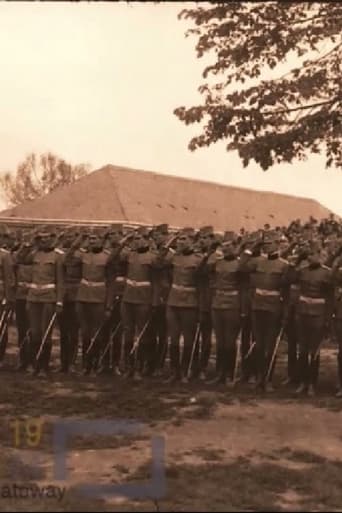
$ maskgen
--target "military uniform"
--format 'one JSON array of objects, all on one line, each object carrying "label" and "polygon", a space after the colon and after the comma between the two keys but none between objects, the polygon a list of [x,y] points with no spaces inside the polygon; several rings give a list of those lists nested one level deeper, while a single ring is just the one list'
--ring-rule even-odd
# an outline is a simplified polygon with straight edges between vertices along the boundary
[{"label": "military uniform", "polygon": [[29,328],[29,323],[27,307],[27,298],[32,280],[32,265],[23,265],[17,261],[17,256],[18,254],[20,259],[20,247],[13,255],[16,283],[15,292],[15,313],[18,336],[19,356],[19,370],[25,370],[30,365],[34,363],[31,359],[30,348],[32,344],[31,339],[31,334]]},{"label": "military uniform", "polygon": [[[288,262],[279,257],[276,250],[266,256],[261,255],[257,261],[252,262],[248,260],[248,253],[245,252],[240,263],[240,269],[244,270],[248,269],[251,274],[252,298],[252,314],[253,330],[255,335],[256,349],[258,386],[264,388],[267,386],[266,379],[278,335],[286,312],[288,275]],[[268,232],[264,237],[264,244],[277,244],[277,235],[272,232]],[[270,375],[270,381],[272,378],[273,368]],[[275,364],[274,360],[273,369]]]},{"label": "military uniform", "polygon": [[[257,373],[256,366],[256,352],[254,343],[255,344],[255,337],[253,332],[252,315],[252,299],[253,291],[249,269],[242,267],[240,274],[240,281],[241,285],[240,289],[241,299],[241,335],[242,381],[248,382],[252,377],[256,378]],[[251,246],[261,239],[259,233],[249,234],[243,244]],[[260,248],[255,248],[249,258],[250,266],[252,266],[260,260]]]},{"label": "military uniform", "polygon": [[[31,361],[36,361],[35,366],[35,373],[38,374],[41,369],[48,373],[52,346],[52,328],[46,338],[43,350],[39,358],[36,362],[37,355],[42,343],[44,335],[56,310],[56,306],[61,307],[63,303],[64,287],[63,258],[55,252],[51,244],[46,243],[45,247],[31,248],[26,256],[19,260],[19,264],[32,266],[32,280],[27,297],[29,323],[30,327],[32,344],[31,351]],[[48,232],[42,232],[39,237],[51,237],[52,234]]]},{"label": "military uniform", "polygon": [[104,352],[101,357],[102,363],[101,372],[108,373],[114,370],[119,374],[121,369],[119,369],[121,356],[123,335],[123,325],[121,317],[122,303],[122,299],[125,289],[127,270],[127,263],[121,254],[119,242],[123,235],[123,229],[122,225],[114,225],[110,228],[109,235],[113,239],[109,241],[109,251],[114,253],[113,263],[115,272],[113,276],[113,297],[112,312],[109,320],[104,329]]},{"label": "military uniform", "polygon": [[89,374],[92,370],[96,370],[100,352],[103,347],[103,331],[106,319],[106,312],[110,311],[113,300],[112,296],[113,292],[113,277],[115,272],[113,268],[113,260],[111,254],[103,250],[103,241],[101,235],[91,232],[89,238],[89,245],[87,250],[76,249],[74,246],[66,255],[66,265],[70,265],[72,259],[75,265],[81,265],[82,273],[76,296],[77,306],[76,306],[82,339],[82,364],[85,374]]},{"label": "military uniform", "polygon": [[[178,379],[182,377],[183,381],[187,381],[187,373],[189,365],[196,332],[197,325],[199,320],[198,309],[198,271],[203,257],[194,252],[191,247],[186,247],[181,250],[178,245],[177,253],[168,256],[168,265],[171,271],[171,288],[168,296],[167,305],[167,312],[168,330],[171,342],[170,347],[170,357],[172,373],[171,379]],[[178,243],[185,236],[193,239],[194,234],[193,230],[187,229],[183,229],[181,236],[179,238]],[[180,338],[183,334],[184,344],[182,357],[180,362]]]},{"label": "military uniform", "polygon": [[0,299],[1,303],[0,310],[0,318],[4,321],[0,327],[3,329],[0,340],[0,367],[2,364],[6,352],[8,341],[8,325],[10,313],[14,307],[15,295],[15,279],[13,258],[9,250],[4,247],[0,247]]},{"label": "military uniform", "polygon": [[[209,275],[201,274],[198,280],[198,294],[199,298],[198,303],[200,327],[200,339],[201,343],[197,345],[194,358],[194,374],[195,376],[199,375],[201,379],[205,379],[211,352],[212,336],[212,315],[211,306],[212,286]],[[203,258],[210,249],[212,244],[214,243],[214,232],[212,226],[205,226],[200,229],[198,235],[200,247],[199,254]]]},{"label": "military uniform", "polygon": [[[82,266],[79,258],[71,254],[68,259],[63,258],[64,282],[64,287],[63,308],[61,312],[58,316],[58,320],[60,332],[60,360],[61,364],[60,371],[67,373],[72,365],[76,362],[79,340],[79,325],[77,313],[76,303],[79,285],[82,277]],[[62,241],[62,247],[55,249],[56,253],[64,256],[68,250],[69,246],[65,246]],[[69,237],[74,238],[78,235],[72,228],[69,232]]]},{"label": "military uniform", "polygon": [[338,389],[339,387],[338,395],[342,397],[342,256],[338,256],[333,265],[334,300],[333,310],[334,320],[334,330],[338,346],[337,364],[338,366]]},{"label": "military uniform", "polygon": [[[150,334],[152,342],[152,352],[149,372],[153,374],[157,369],[160,373],[164,366],[167,353],[168,345],[166,309],[166,302],[171,287],[169,271],[161,266],[160,268],[154,267],[153,274],[153,280],[152,305],[153,313],[151,321],[151,327]],[[168,224],[163,224],[155,227],[153,233],[155,245],[154,253],[158,255],[163,245],[168,234]]]},{"label": "military uniform", "polygon": [[[233,379],[234,366],[236,355],[236,342],[241,326],[241,297],[240,292],[241,282],[239,266],[239,262],[233,250],[226,255],[216,252],[209,257],[207,265],[209,278],[212,284],[212,316],[217,348],[217,366],[218,376],[217,381],[224,383],[228,376]],[[225,240],[222,246],[233,246],[234,240]]]},{"label": "military uniform", "polygon": [[[152,268],[157,256],[149,250],[148,235],[148,231],[142,228],[137,231],[134,245],[139,244],[139,247],[135,246],[133,250],[127,251],[122,253],[122,257],[127,263],[127,275],[124,292],[122,300],[122,318],[124,330],[124,344],[125,362],[128,376],[133,377],[139,377],[146,368],[150,367],[153,356],[153,341],[150,336],[150,327],[152,307]],[[140,337],[139,345],[135,353],[132,352],[135,337]],[[135,367],[138,362],[138,368]],[[138,370],[138,374],[134,373]]]},{"label": "military uniform", "polygon": [[[312,256],[309,254],[309,263],[298,270],[295,282],[299,284],[299,297],[297,305],[297,313],[296,317],[298,338],[299,338],[299,373],[301,384],[297,392],[308,391],[314,394],[314,389],[317,384],[319,369],[319,349],[332,314],[332,270],[318,261],[312,261]],[[317,248],[312,243],[311,250],[317,252]]]}]

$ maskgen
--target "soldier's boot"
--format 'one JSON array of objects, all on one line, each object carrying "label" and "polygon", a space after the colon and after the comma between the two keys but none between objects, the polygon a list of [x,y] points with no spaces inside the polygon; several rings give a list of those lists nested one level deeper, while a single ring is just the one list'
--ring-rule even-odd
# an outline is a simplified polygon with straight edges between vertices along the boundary
[{"label": "soldier's boot", "polygon": [[298,396],[299,395],[306,393],[308,390],[308,385],[304,383],[301,383],[298,387],[295,392]]},{"label": "soldier's boot", "polygon": [[180,379],[180,377],[178,373],[176,372],[172,372],[170,376],[167,378],[163,380],[163,384],[172,384],[178,382]]},{"label": "soldier's boot", "polygon": [[206,384],[211,385],[225,385],[227,381],[226,377],[221,374],[222,375],[219,375],[210,380],[207,381]]},{"label": "soldier's boot", "polygon": [[273,385],[272,381],[269,381],[265,383],[264,390],[267,393],[271,393],[275,392],[275,389]]},{"label": "soldier's boot", "polygon": [[339,381],[337,390],[336,397],[341,398],[342,396],[342,352],[339,352],[337,360],[338,366],[338,381]]},{"label": "soldier's boot", "polygon": [[315,386],[312,384],[310,384],[308,388],[308,389],[307,393],[309,397],[314,397],[316,394]]},{"label": "soldier's boot", "polygon": [[316,390],[318,379],[320,362],[320,358],[319,354],[315,359],[315,356],[311,354],[309,371],[310,373],[310,384],[308,390],[308,395],[312,397],[316,395]]}]

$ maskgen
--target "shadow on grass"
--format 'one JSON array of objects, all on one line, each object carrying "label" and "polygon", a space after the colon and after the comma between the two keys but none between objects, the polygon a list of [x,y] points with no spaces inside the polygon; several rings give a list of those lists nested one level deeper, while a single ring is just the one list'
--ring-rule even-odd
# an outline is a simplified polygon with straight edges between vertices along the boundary
[{"label": "shadow on grass", "polygon": [[[247,458],[239,458],[230,464],[207,462],[201,465],[192,465],[184,464],[174,465],[166,467],[167,487],[167,494],[159,505],[161,511],[285,511],[298,510],[303,511],[315,509],[319,511],[340,508],[342,499],[342,483],[341,462],[325,460],[309,453],[301,453],[297,452],[287,453],[289,457],[297,461],[313,463],[306,471],[286,467],[272,462],[255,464]],[[135,474],[130,476],[128,480],[143,481],[149,479],[149,465],[143,465]],[[290,491],[297,499],[296,504],[288,504],[284,498]]]}]

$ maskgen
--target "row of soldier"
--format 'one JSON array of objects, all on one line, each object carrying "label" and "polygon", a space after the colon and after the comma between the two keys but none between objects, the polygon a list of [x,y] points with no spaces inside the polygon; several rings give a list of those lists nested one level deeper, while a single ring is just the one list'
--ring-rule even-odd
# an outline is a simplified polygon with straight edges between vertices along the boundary
[{"label": "row of soldier", "polygon": [[214,333],[216,342],[216,361],[215,376],[209,383],[237,382],[237,365],[241,366],[240,381],[254,381],[256,388],[266,391],[271,390],[279,340],[286,334],[288,349],[288,377],[285,384],[296,384],[298,393],[314,394],[318,382],[320,348],[325,337],[333,329],[339,346],[338,365],[338,395],[342,397],[342,247],[337,230],[316,229],[313,222],[304,228],[296,221],[287,229],[270,230],[268,226],[251,234],[228,232],[218,236],[210,225],[200,229],[184,228],[175,234],[169,233],[168,225],[125,231],[122,226],[114,225],[105,230],[71,227],[63,231],[46,228],[13,234],[3,229],[1,244],[1,280],[2,308],[0,324],[0,363],[5,359],[8,336],[8,326],[14,313],[18,335],[19,371],[47,374],[50,368],[53,326],[56,320],[60,335],[60,372],[67,373],[76,363],[80,339],[83,374],[114,372],[139,381],[142,377],[163,374],[167,355],[170,359],[170,372],[165,381],[170,383],[180,380],[185,384],[190,379],[208,380],[208,368]]}]

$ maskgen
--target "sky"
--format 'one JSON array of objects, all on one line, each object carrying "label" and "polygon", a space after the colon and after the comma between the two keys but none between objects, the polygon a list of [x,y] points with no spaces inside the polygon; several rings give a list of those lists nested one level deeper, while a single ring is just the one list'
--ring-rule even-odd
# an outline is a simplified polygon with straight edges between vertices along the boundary
[{"label": "sky", "polygon": [[277,165],[265,172],[255,163],[244,169],[236,153],[227,153],[223,143],[191,153],[187,147],[191,137],[200,131],[200,126],[184,126],[173,113],[174,107],[196,105],[201,99],[197,89],[202,82],[203,59],[196,59],[195,47],[196,39],[185,38],[188,22],[178,20],[177,15],[186,3],[171,3],[37,2],[0,2],[0,63],[1,67],[0,92],[0,172],[13,171],[28,153],[50,151],[75,164],[88,162],[93,170],[108,164],[119,165],[232,185],[314,198],[338,214],[342,216],[342,171],[335,169],[326,170],[324,159],[319,156],[308,157],[305,163],[296,162],[290,165]]}]

